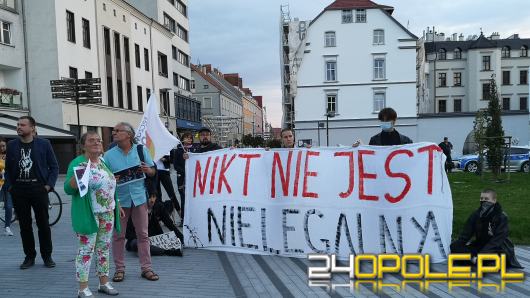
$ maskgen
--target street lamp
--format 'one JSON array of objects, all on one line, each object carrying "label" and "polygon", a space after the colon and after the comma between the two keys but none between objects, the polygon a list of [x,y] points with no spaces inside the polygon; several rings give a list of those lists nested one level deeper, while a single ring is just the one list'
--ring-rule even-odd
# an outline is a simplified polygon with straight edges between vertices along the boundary
[{"label": "street lamp", "polygon": [[325,115],[326,117],[326,146],[329,146],[329,118],[334,118],[336,115],[335,111],[329,111],[329,109]]}]

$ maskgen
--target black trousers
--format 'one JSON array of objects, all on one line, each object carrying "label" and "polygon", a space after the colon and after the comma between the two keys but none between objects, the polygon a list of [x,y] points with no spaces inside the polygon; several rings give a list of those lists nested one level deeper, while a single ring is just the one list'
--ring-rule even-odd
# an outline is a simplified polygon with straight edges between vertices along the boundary
[{"label": "black trousers", "polygon": [[170,171],[158,170],[157,173],[158,181],[157,188],[157,192],[158,200],[161,201],[162,199],[161,184],[164,188],[174,206],[175,210],[180,211],[180,204],[178,203],[170,175]]},{"label": "black trousers", "polygon": [[183,175],[178,175],[177,181],[179,196],[180,194],[181,208],[181,212],[182,220],[184,219],[185,205],[185,176]]},{"label": "black trousers", "polygon": [[38,233],[40,248],[40,253],[43,258],[51,256],[52,252],[52,247],[51,230],[49,224],[48,203],[49,205],[48,194],[43,185],[34,185],[30,186],[20,185],[14,185],[11,191],[14,208],[18,218],[20,226],[20,234],[22,239],[23,249],[26,256],[32,258],[36,258],[35,242],[33,232],[31,208],[33,210],[38,229]]}]

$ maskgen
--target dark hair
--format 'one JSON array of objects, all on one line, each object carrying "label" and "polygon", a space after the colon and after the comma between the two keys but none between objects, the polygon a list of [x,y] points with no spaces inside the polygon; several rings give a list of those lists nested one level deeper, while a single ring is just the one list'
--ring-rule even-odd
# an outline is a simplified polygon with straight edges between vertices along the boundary
[{"label": "dark hair", "polygon": [[284,132],[288,131],[292,131],[291,132],[293,135],[294,137],[294,130],[290,128],[285,128],[281,130],[280,136],[282,137]]},{"label": "dark hair", "polygon": [[17,119],[20,120],[27,119],[30,123],[30,125],[34,127],[35,125],[36,127],[36,122],[34,118],[30,116],[22,116]]},{"label": "dark hair", "polygon": [[397,114],[395,110],[389,107],[381,109],[378,114],[378,119],[381,121],[395,121],[397,118]]},{"label": "dark hair", "polygon": [[0,136],[0,142],[8,143],[7,142],[5,138]]},{"label": "dark hair", "polygon": [[449,139],[448,138],[448,137],[444,137],[444,141]]},{"label": "dark hair", "polygon": [[181,139],[188,138],[188,137],[192,139],[193,139],[193,134],[190,132],[185,132],[181,134]]},{"label": "dark hair", "polygon": [[488,188],[484,189],[480,192],[483,193],[492,194],[494,200],[495,199],[496,201],[497,197],[497,192],[495,190]]}]

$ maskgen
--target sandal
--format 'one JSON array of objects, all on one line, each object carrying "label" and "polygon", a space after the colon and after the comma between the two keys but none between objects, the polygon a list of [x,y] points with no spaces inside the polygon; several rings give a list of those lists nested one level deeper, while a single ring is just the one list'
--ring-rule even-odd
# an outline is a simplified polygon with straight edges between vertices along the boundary
[{"label": "sandal", "polygon": [[146,279],[151,281],[155,281],[159,280],[159,276],[151,270],[146,271],[142,272],[141,277],[145,278]]},{"label": "sandal", "polygon": [[121,271],[116,271],[114,275],[112,280],[115,282],[122,282],[124,280],[125,272]]}]

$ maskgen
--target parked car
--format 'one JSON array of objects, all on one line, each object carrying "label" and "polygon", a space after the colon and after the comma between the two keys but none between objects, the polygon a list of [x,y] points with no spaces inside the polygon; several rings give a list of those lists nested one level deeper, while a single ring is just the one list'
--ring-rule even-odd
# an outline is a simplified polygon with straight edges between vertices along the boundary
[{"label": "parked car", "polygon": [[[501,166],[503,169],[509,165],[512,171],[519,171],[527,173],[530,171],[530,165],[529,160],[530,152],[530,148],[526,147],[515,146],[510,148],[508,153],[506,158],[506,162]],[[455,168],[470,172],[477,172],[478,168],[478,154],[470,154],[468,155],[464,155],[458,158],[453,160]],[[485,163],[487,168],[487,162]]]}]

